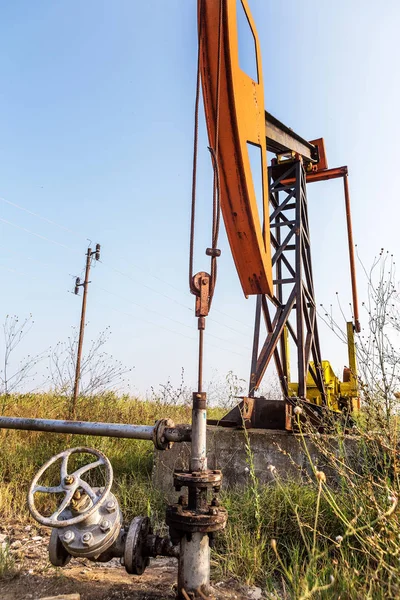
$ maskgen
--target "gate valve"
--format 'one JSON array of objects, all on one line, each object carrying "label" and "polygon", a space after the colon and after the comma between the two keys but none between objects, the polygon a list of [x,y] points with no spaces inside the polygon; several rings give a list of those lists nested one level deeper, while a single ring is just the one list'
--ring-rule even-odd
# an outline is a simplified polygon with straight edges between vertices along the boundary
[{"label": "gate valve", "polygon": [[[53,528],[49,546],[49,554],[51,563],[56,566],[65,566],[72,556],[85,557],[94,560],[102,560],[106,552],[110,552],[121,536],[122,516],[117,500],[111,492],[113,473],[111,463],[103,453],[94,449],[83,447],[78,447],[66,450],[54,456],[41,467],[32,481],[28,495],[28,507],[31,514],[40,524]],[[35,496],[38,493],[54,495],[65,493],[64,497],[54,512],[49,516],[45,516],[37,509]],[[60,483],[52,486],[39,484],[40,480],[54,464],[61,460]],[[105,468],[105,486],[95,488],[83,479],[84,474],[101,467]],[[96,460],[76,469],[73,473],[68,473],[68,461],[71,455],[87,454],[95,456]]]}]

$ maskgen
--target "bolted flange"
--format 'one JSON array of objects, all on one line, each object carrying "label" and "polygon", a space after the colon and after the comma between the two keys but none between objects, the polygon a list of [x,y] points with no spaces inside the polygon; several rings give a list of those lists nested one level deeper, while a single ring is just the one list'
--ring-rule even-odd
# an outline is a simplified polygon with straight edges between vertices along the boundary
[{"label": "bolted flange", "polygon": [[154,427],[153,436],[153,442],[156,449],[161,450],[165,450],[169,449],[173,446],[173,442],[167,440],[164,433],[166,428],[171,428],[176,427],[174,423],[171,419],[165,418],[167,419],[161,419],[156,422]]},{"label": "bolted flange", "polygon": [[222,507],[218,507],[208,506],[204,511],[192,510],[185,505],[175,504],[167,507],[166,516],[166,522],[172,531],[182,533],[211,533],[223,530],[225,528],[228,516],[226,509]]},{"label": "bolted flange", "polygon": [[141,575],[148,565],[150,560],[146,550],[147,537],[152,534],[152,530],[149,517],[138,517],[133,519],[130,525],[126,536],[124,554],[124,565],[127,572],[131,574]]}]

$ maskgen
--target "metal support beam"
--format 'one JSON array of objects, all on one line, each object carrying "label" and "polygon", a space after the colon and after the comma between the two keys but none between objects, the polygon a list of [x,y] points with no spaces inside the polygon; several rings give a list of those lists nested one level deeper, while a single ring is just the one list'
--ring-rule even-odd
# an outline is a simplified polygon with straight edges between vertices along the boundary
[{"label": "metal support beam", "polygon": [[267,150],[277,154],[287,152],[294,152],[299,155],[307,161],[315,163],[319,161],[318,148],[314,145],[307,141],[266,111],[265,112],[265,119]]}]

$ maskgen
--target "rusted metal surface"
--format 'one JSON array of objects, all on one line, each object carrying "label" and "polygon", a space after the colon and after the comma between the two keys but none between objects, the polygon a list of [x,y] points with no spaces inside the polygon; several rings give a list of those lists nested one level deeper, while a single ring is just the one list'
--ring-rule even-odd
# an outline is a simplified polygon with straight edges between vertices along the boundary
[{"label": "rusted metal surface", "polygon": [[195,313],[197,317],[204,317],[208,315],[209,311],[210,285],[210,275],[205,272],[198,272],[193,278],[193,285],[192,292],[195,293],[196,297]]},{"label": "rusted metal surface", "polygon": [[[221,190],[221,208],[228,238],[238,274],[245,295],[263,293],[272,294],[272,272],[268,225],[268,218],[264,220],[264,215],[268,215],[267,159],[265,129],[264,90],[260,46],[254,23],[246,0],[241,0],[254,40],[259,81],[255,81],[240,68],[239,57],[236,0],[198,1],[200,48],[200,64],[205,112],[210,146],[214,148],[217,156]],[[247,143],[259,147],[263,185],[263,191],[260,200],[264,214],[259,213]],[[218,148],[213,147],[218,137]]]},{"label": "rusted metal surface", "polygon": [[126,537],[124,551],[124,564],[126,571],[130,574],[141,575],[149,564],[150,560],[149,556],[146,551],[147,536],[152,534],[150,519],[147,517],[136,516],[132,521],[127,532]]},{"label": "rusted metal surface", "polygon": [[153,442],[156,449],[161,450],[166,450],[171,448],[173,443],[169,440],[167,438],[165,434],[166,430],[174,428],[175,426],[174,422],[170,419],[159,419],[155,424],[153,434]]},{"label": "rusted metal surface", "polygon": [[[88,435],[109,437],[147,440],[152,441],[154,433],[154,426],[95,422],[54,420],[11,417],[0,417],[0,429],[8,429],[37,431],[83,435]],[[168,442],[187,442],[191,441],[191,426],[182,425],[177,427],[166,427],[164,430],[164,436]]]},{"label": "rusted metal surface", "polygon": [[[348,166],[343,166],[341,167],[333,168],[320,171],[306,173],[306,182],[309,183],[334,179],[344,177],[348,172]],[[295,183],[295,179],[292,177],[281,180],[283,185],[292,185]]]},{"label": "rusted metal surface", "polygon": [[216,507],[210,506],[206,511],[202,512],[193,509],[189,509],[187,505],[176,504],[168,506],[166,516],[166,524],[172,529],[184,533],[193,533],[197,532],[206,534],[220,531],[225,528],[228,516],[225,508],[221,507]]}]

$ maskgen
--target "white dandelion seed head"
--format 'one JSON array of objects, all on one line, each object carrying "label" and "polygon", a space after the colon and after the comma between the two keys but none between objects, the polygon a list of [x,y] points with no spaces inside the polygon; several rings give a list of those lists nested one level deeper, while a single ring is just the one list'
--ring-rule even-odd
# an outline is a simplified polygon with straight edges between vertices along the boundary
[{"label": "white dandelion seed head", "polygon": [[339,544],[343,541],[343,536],[339,535],[335,537],[335,541]]},{"label": "white dandelion seed head", "polygon": [[300,406],[296,406],[294,409],[294,414],[297,415],[301,415],[303,412],[302,408]]}]

